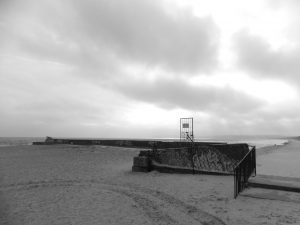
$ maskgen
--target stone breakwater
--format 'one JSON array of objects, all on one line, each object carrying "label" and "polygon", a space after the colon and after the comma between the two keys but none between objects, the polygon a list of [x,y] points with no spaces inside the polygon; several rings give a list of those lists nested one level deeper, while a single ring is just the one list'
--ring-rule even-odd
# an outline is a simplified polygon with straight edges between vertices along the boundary
[{"label": "stone breakwater", "polygon": [[[186,147],[190,145],[191,144],[187,142],[173,141],[167,141],[147,140],[125,139],[89,139],[67,138],[58,138],[46,137],[45,141],[39,142],[34,142],[31,144],[36,145],[47,145],[62,144],[85,145],[98,145],[115,146],[119,147],[140,148],[153,148],[153,147],[161,149],[166,148],[173,148]],[[197,146],[200,146],[210,144],[218,144],[215,142],[197,142],[193,143]]]},{"label": "stone breakwater", "polygon": [[153,170],[157,170],[163,172],[200,173],[219,174],[232,174],[237,163],[249,152],[249,148],[248,144],[231,144],[216,142],[196,142],[192,143],[188,142],[172,141],[140,140],[129,139],[125,140],[103,139],[79,139],[46,137],[45,142],[33,142],[34,145],[50,145],[61,144],[84,145],[99,145],[114,146],[132,148],[138,148],[142,149],[137,157],[134,157],[134,160],[132,170],[145,172]]},{"label": "stone breakwater", "polygon": [[153,170],[157,170],[163,172],[195,173],[222,174],[227,175],[233,174],[234,168],[249,151],[249,146],[246,144],[209,144],[207,145],[200,145],[192,147],[161,149],[144,151],[140,151],[139,156],[135,157],[132,170],[135,171],[141,171],[145,172]]}]

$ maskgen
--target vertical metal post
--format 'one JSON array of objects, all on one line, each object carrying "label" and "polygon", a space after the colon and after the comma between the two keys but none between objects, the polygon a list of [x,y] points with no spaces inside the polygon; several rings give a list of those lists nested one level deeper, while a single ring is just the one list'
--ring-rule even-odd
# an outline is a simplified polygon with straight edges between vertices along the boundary
[{"label": "vertical metal post", "polygon": [[236,170],[234,170],[234,198],[236,198]]},{"label": "vertical metal post", "polygon": [[256,148],[255,145],[253,151],[254,149],[254,161],[253,159],[254,163],[254,173],[256,177]]},{"label": "vertical metal post", "polygon": [[181,118],[180,120],[180,143],[181,141],[181,134],[182,136],[181,129],[181,125],[182,127],[181,122]]},{"label": "vertical metal post", "polygon": [[194,142],[194,134],[193,130],[194,132],[193,127],[193,118],[191,119],[192,121],[192,132],[191,130],[192,135],[192,139]]}]

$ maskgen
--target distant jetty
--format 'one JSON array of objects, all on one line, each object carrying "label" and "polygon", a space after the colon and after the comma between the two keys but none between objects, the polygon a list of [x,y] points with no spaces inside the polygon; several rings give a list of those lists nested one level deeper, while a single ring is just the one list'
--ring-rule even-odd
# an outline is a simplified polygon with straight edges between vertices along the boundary
[{"label": "distant jetty", "polygon": [[[142,148],[154,148],[152,147],[161,148],[170,148],[187,147],[191,145],[191,142],[173,140],[169,140],[141,139],[88,139],[66,138],[58,138],[46,137],[45,141],[41,142],[33,142],[32,145],[49,145],[60,144],[83,145],[94,145],[117,146],[121,147]],[[228,144],[224,142],[194,142],[193,144],[197,146],[209,145],[213,145]]]}]

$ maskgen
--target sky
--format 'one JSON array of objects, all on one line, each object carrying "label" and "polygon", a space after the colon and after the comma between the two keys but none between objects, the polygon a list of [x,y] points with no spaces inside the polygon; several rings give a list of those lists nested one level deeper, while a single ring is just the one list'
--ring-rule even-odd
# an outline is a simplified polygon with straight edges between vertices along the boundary
[{"label": "sky", "polygon": [[121,138],[179,138],[179,118],[184,117],[194,117],[194,137],[206,137],[218,135],[300,135],[300,28],[300,1],[294,0],[212,0],[208,1],[202,0],[64,0],[0,0],[0,136],[32,136]]}]

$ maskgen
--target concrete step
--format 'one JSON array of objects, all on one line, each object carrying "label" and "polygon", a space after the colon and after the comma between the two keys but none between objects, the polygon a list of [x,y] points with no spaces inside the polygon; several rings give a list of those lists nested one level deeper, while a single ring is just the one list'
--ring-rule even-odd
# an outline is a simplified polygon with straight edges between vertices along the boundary
[{"label": "concrete step", "polygon": [[251,188],[246,188],[239,196],[254,198],[261,199],[276,200],[289,202],[300,203],[300,193],[291,192],[278,190],[274,190],[261,188],[255,188],[249,187]]},{"label": "concrete step", "polygon": [[254,187],[268,189],[279,190],[283,191],[296,192],[300,193],[300,178],[284,177],[277,176],[263,175],[258,175],[254,177],[251,177],[248,181],[248,186],[250,187]]}]

